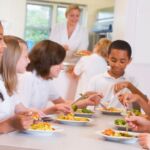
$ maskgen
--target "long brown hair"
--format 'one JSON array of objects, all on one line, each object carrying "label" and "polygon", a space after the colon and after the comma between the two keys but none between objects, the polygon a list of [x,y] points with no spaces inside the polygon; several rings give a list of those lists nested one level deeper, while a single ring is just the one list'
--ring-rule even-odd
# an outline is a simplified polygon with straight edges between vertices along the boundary
[{"label": "long brown hair", "polygon": [[16,66],[19,59],[21,55],[22,51],[19,45],[19,42],[15,39],[12,37],[4,37],[4,40],[7,46],[6,50],[3,53],[3,54],[1,62],[0,70],[2,77],[3,80],[8,93],[10,96],[13,95],[14,91],[16,91],[17,83],[17,79]]}]

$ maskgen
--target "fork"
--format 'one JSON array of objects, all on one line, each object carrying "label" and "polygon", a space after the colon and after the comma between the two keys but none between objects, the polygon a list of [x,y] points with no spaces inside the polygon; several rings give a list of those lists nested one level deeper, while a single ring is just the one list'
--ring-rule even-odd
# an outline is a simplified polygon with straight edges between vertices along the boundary
[{"label": "fork", "polygon": [[106,106],[102,103],[100,102],[99,104],[106,110],[107,110],[107,106]]}]

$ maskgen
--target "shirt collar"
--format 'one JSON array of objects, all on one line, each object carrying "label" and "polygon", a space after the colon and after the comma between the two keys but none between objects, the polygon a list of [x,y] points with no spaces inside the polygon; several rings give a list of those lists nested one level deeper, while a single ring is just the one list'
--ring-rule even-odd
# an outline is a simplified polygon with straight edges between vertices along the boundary
[{"label": "shirt collar", "polygon": [[[108,72],[109,71],[107,71],[103,74],[105,78],[116,79],[116,78],[112,77]],[[127,74],[125,72],[121,77],[117,78],[117,79],[124,79],[124,81],[127,77]]]}]

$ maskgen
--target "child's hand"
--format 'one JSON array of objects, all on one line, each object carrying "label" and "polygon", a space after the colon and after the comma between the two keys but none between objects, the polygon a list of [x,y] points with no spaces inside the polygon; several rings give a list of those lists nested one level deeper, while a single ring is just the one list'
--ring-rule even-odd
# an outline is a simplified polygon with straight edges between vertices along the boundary
[{"label": "child's hand", "polygon": [[80,108],[84,108],[88,106],[94,106],[98,105],[100,101],[103,97],[103,95],[101,94],[95,93],[97,94],[92,94],[86,98],[77,102],[76,101],[76,105]]},{"label": "child's hand", "polygon": [[150,121],[143,117],[135,116],[131,116],[127,118],[126,119],[126,120],[131,128],[132,128],[133,131],[137,131],[148,132],[150,129],[149,130],[150,122]]},{"label": "child's hand", "polygon": [[55,107],[54,105],[56,112],[57,113],[64,113],[65,114],[72,113],[72,109],[70,104],[62,103],[60,104],[55,104]]},{"label": "child's hand", "polygon": [[140,146],[141,145],[143,149],[150,149],[150,134],[146,133],[143,133],[139,135],[139,140],[138,138],[139,141]]},{"label": "child's hand", "polygon": [[99,104],[101,99],[103,98],[103,95],[101,94],[96,93],[98,94],[93,94],[88,97],[87,100],[88,105],[92,105],[91,106],[93,105],[94,106]]},{"label": "child's hand", "polygon": [[33,113],[31,112],[22,112],[17,114],[13,117],[12,124],[12,125],[15,129],[20,130],[28,129],[31,125],[32,123],[33,125],[33,121],[34,121],[32,117]]},{"label": "child's hand", "polygon": [[121,82],[114,85],[114,92],[117,93],[121,90],[125,88],[128,88],[130,83],[131,82],[124,81],[126,82]]},{"label": "child's hand", "polygon": [[138,101],[140,98],[140,96],[136,94],[128,93],[124,93],[126,94],[120,94],[118,97],[119,101],[125,106],[127,106],[131,103]]}]

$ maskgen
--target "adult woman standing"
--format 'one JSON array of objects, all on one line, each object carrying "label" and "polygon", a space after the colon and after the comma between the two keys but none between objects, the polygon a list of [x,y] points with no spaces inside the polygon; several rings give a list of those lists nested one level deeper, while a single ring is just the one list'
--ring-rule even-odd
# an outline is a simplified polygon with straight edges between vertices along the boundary
[{"label": "adult woman standing", "polygon": [[86,29],[80,25],[79,24],[80,15],[81,11],[79,7],[76,5],[70,5],[67,10],[65,15],[67,20],[66,22],[62,24],[58,24],[53,28],[52,29],[50,37],[51,40],[56,42],[60,44],[64,47],[67,52],[66,59],[66,61],[72,62],[74,57],[74,55],[73,55],[75,51],[80,50],[87,49],[88,47],[88,33]]}]

